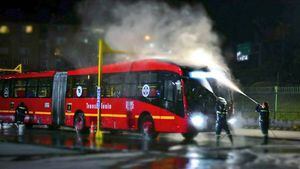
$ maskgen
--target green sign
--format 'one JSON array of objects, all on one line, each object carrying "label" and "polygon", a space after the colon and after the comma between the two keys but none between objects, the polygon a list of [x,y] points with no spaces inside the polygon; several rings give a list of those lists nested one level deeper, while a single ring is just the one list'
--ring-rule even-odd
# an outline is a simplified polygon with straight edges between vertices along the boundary
[{"label": "green sign", "polygon": [[237,51],[236,55],[237,57],[237,61],[245,61],[249,60],[249,56],[251,53],[251,44],[249,43],[241,43],[243,44],[238,44],[237,47]]}]

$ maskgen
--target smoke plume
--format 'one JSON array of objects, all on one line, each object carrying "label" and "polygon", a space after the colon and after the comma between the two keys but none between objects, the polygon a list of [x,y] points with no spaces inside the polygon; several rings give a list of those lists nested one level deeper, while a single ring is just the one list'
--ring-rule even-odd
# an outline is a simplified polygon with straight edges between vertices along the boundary
[{"label": "smoke plume", "polygon": [[208,17],[204,9],[201,5],[194,7],[186,6],[179,8],[172,8],[165,3],[159,2],[142,1],[134,3],[111,2],[103,0],[101,1],[88,1],[78,7],[82,18],[83,25],[89,25],[92,31],[103,30],[103,35],[106,42],[114,49],[127,51],[131,53],[136,53],[128,58],[119,58],[119,60],[128,59],[134,60],[156,57],[162,57],[173,61],[181,65],[202,66],[208,66],[217,67],[227,71],[228,70],[221,55],[220,42],[216,33],[212,29],[212,22]]},{"label": "smoke plume", "polygon": [[105,0],[94,1],[90,0],[85,2],[79,6],[79,12],[82,17],[82,25],[88,25],[90,30],[94,32],[101,30],[99,34],[113,49],[126,51],[132,54],[115,58],[119,61],[133,60],[151,58],[159,58],[171,61],[181,65],[199,68],[206,67],[210,70],[210,74],[221,84],[241,93],[242,92],[231,80],[230,72],[221,53],[220,42],[217,33],[213,31],[213,22],[207,15],[205,9],[200,5],[191,7],[187,5],[186,6],[174,8],[163,2],[141,1],[133,3],[127,3],[118,1],[116,2]]}]

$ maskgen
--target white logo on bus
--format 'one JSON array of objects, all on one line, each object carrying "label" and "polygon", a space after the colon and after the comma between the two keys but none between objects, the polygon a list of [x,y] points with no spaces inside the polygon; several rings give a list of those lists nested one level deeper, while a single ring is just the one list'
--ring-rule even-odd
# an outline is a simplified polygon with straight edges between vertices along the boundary
[{"label": "white logo on bus", "polygon": [[142,94],[144,97],[148,97],[150,93],[150,89],[149,85],[145,84],[142,88]]},{"label": "white logo on bus", "polygon": [[82,95],[82,87],[81,86],[77,86],[76,93],[77,97],[81,97]]}]

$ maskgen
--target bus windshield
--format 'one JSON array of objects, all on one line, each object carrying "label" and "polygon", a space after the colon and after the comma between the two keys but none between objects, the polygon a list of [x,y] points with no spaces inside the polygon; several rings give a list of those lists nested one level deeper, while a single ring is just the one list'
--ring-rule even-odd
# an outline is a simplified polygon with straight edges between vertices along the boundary
[{"label": "bus windshield", "polygon": [[210,92],[202,86],[199,80],[190,78],[186,78],[185,81],[185,92],[187,100],[188,107],[190,112],[196,112],[209,113],[213,111],[214,111],[215,99],[212,93]]}]

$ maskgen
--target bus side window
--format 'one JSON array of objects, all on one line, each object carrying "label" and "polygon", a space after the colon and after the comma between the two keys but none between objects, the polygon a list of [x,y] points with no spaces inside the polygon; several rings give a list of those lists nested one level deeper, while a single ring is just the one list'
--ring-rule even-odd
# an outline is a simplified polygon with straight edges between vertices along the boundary
[{"label": "bus side window", "polygon": [[111,97],[122,97],[123,95],[124,78],[124,75],[122,74],[112,74],[110,75],[109,76],[109,90],[110,90],[109,92]]},{"label": "bus side window", "polygon": [[174,90],[175,82],[174,84],[172,80],[166,80],[164,83],[164,90],[165,88],[164,93],[164,100],[171,101],[169,102],[174,102]]},{"label": "bus side window", "polygon": [[80,76],[74,77],[73,87],[72,91],[73,93],[73,97],[76,98],[86,98],[88,94],[88,82],[90,78],[90,76],[88,75],[82,75],[84,76]]},{"label": "bus side window", "polygon": [[26,97],[31,98],[35,97],[37,96],[37,92],[38,80],[36,79],[30,79],[27,81],[26,90]]},{"label": "bus side window", "polygon": [[101,82],[101,97],[110,97],[109,92],[109,74],[103,74],[103,78]]},{"label": "bus side window", "polygon": [[14,84],[14,97],[19,98],[23,98],[25,97],[25,93],[26,81],[24,80],[16,80]]},{"label": "bus side window", "polygon": [[73,85],[73,79],[75,79],[71,76],[69,76],[67,80],[67,84],[66,97],[68,98],[72,98],[73,96],[72,87],[73,89],[72,83]]},{"label": "bus side window", "polygon": [[[139,74],[139,81],[138,92],[137,94],[138,96],[144,98],[142,99],[146,99],[151,102],[157,102],[157,100],[160,96],[160,92],[158,82],[158,74],[155,72],[142,72],[140,73]],[[148,92],[147,90],[145,94],[145,87],[147,89],[149,86],[149,90]]]},{"label": "bus side window", "polygon": [[38,87],[38,97],[43,98],[47,98],[51,97],[51,91],[52,83],[52,79],[48,78],[41,78],[40,80],[39,78]]},{"label": "bus side window", "polygon": [[4,80],[0,80],[0,97],[3,97],[3,90]]},{"label": "bus side window", "polygon": [[163,73],[161,74],[161,78],[163,81],[163,95],[162,93],[163,98],[162,101],[163,107],[169,110],[174,112],[176,114],[183,117],[184,116],[183,107],[183,101],[182,96],[183,98],[182,91],[182,86],[181,81],[178,75],[171,73]]},{"label": "bus side window", "polygon": [[179,101],[183,101],[182,89],[182,85],[180,80],[178,80],[173,83],[175,83],[176,91],[175,96],[175,100],[181,102]]},{"label": "bus side window", "polygon": [[12,80],[4,80],[3,84],[2,95],[4,98],[7,98],[12,96],[12,90],[11,85],[10,85]]},{"label": "bus side window", "polygon": [[138,78],[137,73],[133,72],[129,72],[125,74],[125,84],[123,89],[124,93],[124,96],[127,97],[133,98],[136,97],[138,89]]},{"label": "bus side window", "polygon": [[97,96],[97,84],[98,86],[97,76],[95,75],[94,75],[90,76],[90,77],[88,85],[88,89],[87,93],[88,91],[87,97],[92,98],[96,98]]}]

